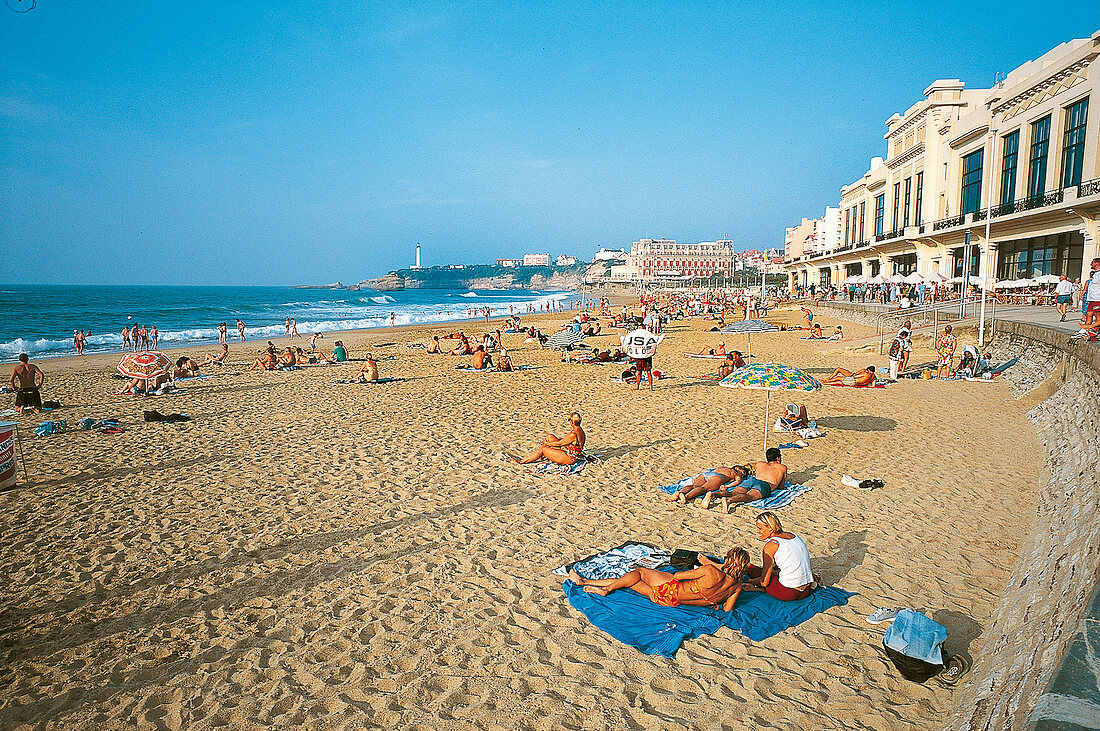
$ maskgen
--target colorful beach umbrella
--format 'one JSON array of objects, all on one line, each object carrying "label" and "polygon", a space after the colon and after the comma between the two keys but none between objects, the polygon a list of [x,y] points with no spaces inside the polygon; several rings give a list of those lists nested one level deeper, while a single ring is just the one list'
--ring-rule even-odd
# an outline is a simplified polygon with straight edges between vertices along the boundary
[{"label": "colorful beach umbrella", "polygon": [[158,351],[144,351],[125,354],[119,362],[117,367],[120,373],[131,378],[152,379],[167,373],[171,365],[171,361],[167,355]]},{"label": "colorful beach umbrella", "polygon": [[773,363],[758,363],[736,370],[718,383],[724,387],[765,390],[767,394],[764,424],[763,446],[766,451],[769,422],[770,392],[781,390],[811,392],[821,389],[822,385],[819,381],[801,370],[781,364]]}]

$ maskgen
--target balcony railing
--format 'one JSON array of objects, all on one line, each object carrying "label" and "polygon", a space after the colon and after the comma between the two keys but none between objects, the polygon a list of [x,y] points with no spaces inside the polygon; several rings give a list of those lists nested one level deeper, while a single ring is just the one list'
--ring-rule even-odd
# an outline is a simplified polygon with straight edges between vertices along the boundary
[{"label": "balcony railing", "polygon": [[1042,195],[1032,196],[1016,200],[1011,202],[992,207],[992,217],[997,217],[1048,206],[1062,202],[1064,198],[1064,190],[1058,190]]},{"label": "balcony railing", "polygon": [[1077,198],[1100,193],[1100,179],[1095,179],[1083,182],[1077,186]]},{"label": "balcony railing", "polygon": [[965,215],[957,215],[959,216],[950,217],[933,222],[932,226],[933,231],[937,231],[962,225],[965,219]]},{"label": "balcony railing", "polygon": [[876,242],[881,242],[901,237],[904,233],[904,229],[899,229],[877,235],[874,237]]}]

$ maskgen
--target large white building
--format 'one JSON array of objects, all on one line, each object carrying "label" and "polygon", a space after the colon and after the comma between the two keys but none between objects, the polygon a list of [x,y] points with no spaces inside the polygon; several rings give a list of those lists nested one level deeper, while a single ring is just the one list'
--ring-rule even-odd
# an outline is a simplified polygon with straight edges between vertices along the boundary
[{"label": "large white building", "polygon": [[683,244],[667,239],[642,239],[633,243],[627,259],[627,266],[632,278],[644,282],[650,282],[665,279],[689,277],[708,277],[720,273],[730,275],[734,270],[735,255],[732,240]]},{"label": "large white building", "polygon": [[[1060,274],[1085,279],[1091,259],[1097,256],[1097,219],[1100,215],[1100,164],[1097,141],[1100,136],[1100,110],[1089,108],[1100,80],[1100,30],[1090,38],[1070,41],[1017,68],[993,89],[966,89],[960,80],[937,80],[925,89],[923,99],[886,121],[886,158],[875,158],[866,173],[841,189],[836,244],[789,248],[785,268],[793,285],[836,285],[849,277],[919,273],[961,278],[965,261],[970,261],[970,273],[994,280]],[[963,254],[968,234],[971,245],[970,258]]]},{"label": "large white building", "polygon": [[525,254],[523,258],[523,266],[550,266],[550,258],[549,254]]}]

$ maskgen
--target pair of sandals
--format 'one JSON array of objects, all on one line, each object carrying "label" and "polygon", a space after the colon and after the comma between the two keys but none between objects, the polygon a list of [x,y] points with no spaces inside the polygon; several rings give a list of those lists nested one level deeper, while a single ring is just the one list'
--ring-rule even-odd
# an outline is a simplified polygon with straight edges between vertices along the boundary
[{"label": "pair of sandals", "polygon": [[869,479],[859,480],[849,475],[844,475],[841,479],[841,483],[847,486],[863,489],[872,490],[881,488],[885,486],[885,482],[880,479]]}]

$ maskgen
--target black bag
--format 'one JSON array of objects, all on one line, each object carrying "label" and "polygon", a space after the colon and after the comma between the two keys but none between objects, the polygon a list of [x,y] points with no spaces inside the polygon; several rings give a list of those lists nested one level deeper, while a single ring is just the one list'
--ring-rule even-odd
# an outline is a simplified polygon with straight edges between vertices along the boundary
[{"label": "black bag", "polygon": [[932,677],[938,674],[944,669],[943,665],[929,663],[917,658],[910,657],[888,646],[882,647],[889,658],[902,675],[908,680],[919,683],[923,683]]},{"label": "black bag", "polygon": [[698,552],[680,549],[675,549],[671,555],[670,560],[670,566],[680,569],[689,569],[699,565],[698,558]]}]

